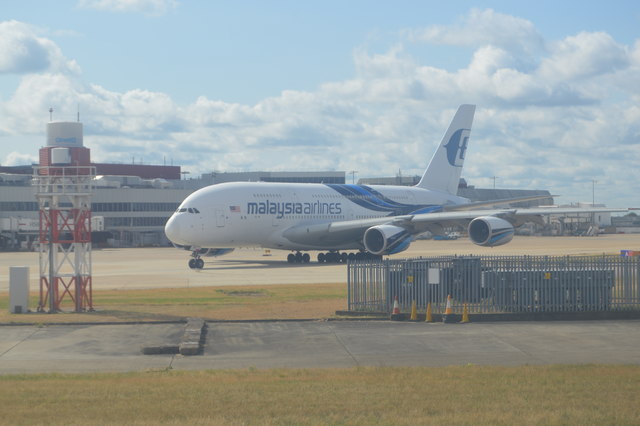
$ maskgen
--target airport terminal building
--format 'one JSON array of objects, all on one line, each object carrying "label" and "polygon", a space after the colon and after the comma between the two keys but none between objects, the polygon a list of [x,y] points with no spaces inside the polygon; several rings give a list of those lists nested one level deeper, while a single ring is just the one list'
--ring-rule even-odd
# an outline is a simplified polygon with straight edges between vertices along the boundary
[{"label": "airport terminal building", "polygon": [[[167,220],[189,194],[202,187],[223,182],[244,181],[328,183],[345,183],[345,172],[275,172],[209,173],[197,178],[183,179],[180,166],[129,164],[107,164],[93,163],[96,169],[91,207],[93,219],[93,242],[95,246],[123,247],[160,246],[169,244],[164,234],[164,226]],[[38,237],[39,223],[39,212],[35,186],[32,186],[33,171],[31,166],[0,167],[0,250],[32,249]]]},{"label": "airport terminal building", "polygon": [[[342,171],[312,172],[268,172],[208,173],[196,178],[185,179],[180,166],[129,164],[92,163],[97,170],[91,206],[92,214],[93,244],[97,247],[119,247],[162,246],[170,244],[164,233],[164,224],[186,196],[204,186],[233,181],[323,183],[345,183],[346,173]],[[38,205],[32,180],[33,174],[32,166],[0,167],[0,250],[33,250],[38,237],[39,223]],[[520,207],[554,204],[549,191],[543,190],[481,189],[470,186],[461,180],[458,194],[473,201],[538,195],[549,196],[537,201],[522,203]],[[577,218],[551,218],[546,232],[550,235],[584,232],[593,224],[593,215],[588,214]],[[397,178],[362,179],[359,184],[390,184],[413,185],[416,177],[404,178],[399,182]],[[611,217],[607,214],[598,224],[600,228],[611,226]]]}]

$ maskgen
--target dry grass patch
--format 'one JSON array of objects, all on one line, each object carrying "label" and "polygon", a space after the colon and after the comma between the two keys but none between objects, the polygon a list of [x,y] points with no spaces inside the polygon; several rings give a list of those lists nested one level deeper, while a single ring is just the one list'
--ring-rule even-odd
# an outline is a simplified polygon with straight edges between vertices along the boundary
[{"label": "dry grass patch", "polygon": [[82,375],[28,375],[0,377],[0,406],[12,408],[3,412],[3,423],[62,424],[392,424],[639,424],[640,366],[585,365],[581,366],[545,366],[499,367],[464,366],[440,368],[380,368],[205,371],[159,371],[146,373]]},{"label": "dry grass patch", "polygon": [[[53,315],[41,313],[21,314],[9,314],[8,309],[8,294],[0,294],[0,323],[9,323],[93,322],[124,321],[176,320],[188,317],[197,317],[214,320],[291,319],[324,318],[334,316],[336,310],[346,310],[346,285],[337,283],[333,284],[253,286],[231,287],[211,287],[135,290],[106,290],[93,292],[93,300],[96,311],[85,313],[61,313]],[[30,308],[35,311],[39,299],[35,294],[30,301]],[[72,305],[62,309],[73,310]]]}]

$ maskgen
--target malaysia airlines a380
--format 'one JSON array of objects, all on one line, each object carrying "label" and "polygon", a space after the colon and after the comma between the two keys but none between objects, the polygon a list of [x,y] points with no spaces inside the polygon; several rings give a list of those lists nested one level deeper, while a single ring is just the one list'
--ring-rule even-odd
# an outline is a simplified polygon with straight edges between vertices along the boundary
[{"label": "malaysia airlines a380", "polygon": [[[531,221],[539,221],[540,215],[571,213],[627,211],[626,209],[530,208],[494,208],[515,202],[544,198],[539,196],[476,202],[456,196],[475,110],[475,105],[461,105],[418,184],[412,187],[400,186],[292,183],[240,182],[216,184],[197,190],[186,198],[165,225],[165,232],[172,244],[192,251],[189,268],[202,269],[205,263],[200,256],[225,254],[237,247],[255,246],[292,251],[288,256],[289,263],[308,263],[311,257],[306,251],[323,251],[317,255],[318,262],[344,262],[348,259],[358,259],[393,254],[406,250],[417,235],[427,231],[440,236],[448,226],[466,224],[470,240],[477,245],[491,247],[508,243],[513,237],[515,227]],[[357,251],[348,253],[343,250]]]}]

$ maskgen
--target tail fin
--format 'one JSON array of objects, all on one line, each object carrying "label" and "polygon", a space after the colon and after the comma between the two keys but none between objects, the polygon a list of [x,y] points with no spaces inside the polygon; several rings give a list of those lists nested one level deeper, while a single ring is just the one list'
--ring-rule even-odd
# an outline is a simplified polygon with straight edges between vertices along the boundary
[{"label": "tail fin", "polygon": [[475,105],[468,105],[466,104],[459,107],[440,144],[417,186],[422,188],[447,192],[455,195],[457,192],[468,141],[475,111]]}]

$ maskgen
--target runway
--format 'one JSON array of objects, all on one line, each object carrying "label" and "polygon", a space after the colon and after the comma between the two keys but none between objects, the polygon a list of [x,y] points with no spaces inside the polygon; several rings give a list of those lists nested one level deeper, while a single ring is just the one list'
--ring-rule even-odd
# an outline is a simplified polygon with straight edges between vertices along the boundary
[{"label": "runway", "polygon": [[295,368],[353,367],[364,366],[421,366],[432,367],[470,364],[489,365],[561,364],[606,363],[640,364],[640,320],[616,321],[509,323],[434,324],[384,321],[313,321],[209,323],[203,353],[195,356],[167,355],[142,355],[141,348],[145,343],[178,340],[184,324],[170,324],[31,326],[0,326],[0,374],[55,372],[77,373],[142,371],[158,369],[197,370],[204,369]]},{"label": "runway", "polygon": [[[120,289],[175,288],[218,286],[292,284],[346,283],[346,273],[344,265],[315,263],[315,253],[311,253],[313,262],[305,265],[291,265],[286,262],[287,251],[273,250],[269,252],[256,248],[240,248],[224,256],[215,258],[208,257],[202,271],[188,269],[189,252],[171,247],[161,248],[135,248],[119,249],[115,248],[94,250],[92,254],[92,281],[94,290]],[[511,243],[493,248],[476,246],[466,238],[450,241],[417,240],[408,249],[389,258],[427,257],[453,254],[464,255],[559,255],[582,254],[619,254],[622,249],[640,250],[640,235],[624,234],[613,234],[594,237],[515,237]],[[8,291],[9,266],[30,266],[31,292],[38,290],[39,256],[34,252],[7,252],[0,255],[0,292]]]}]

